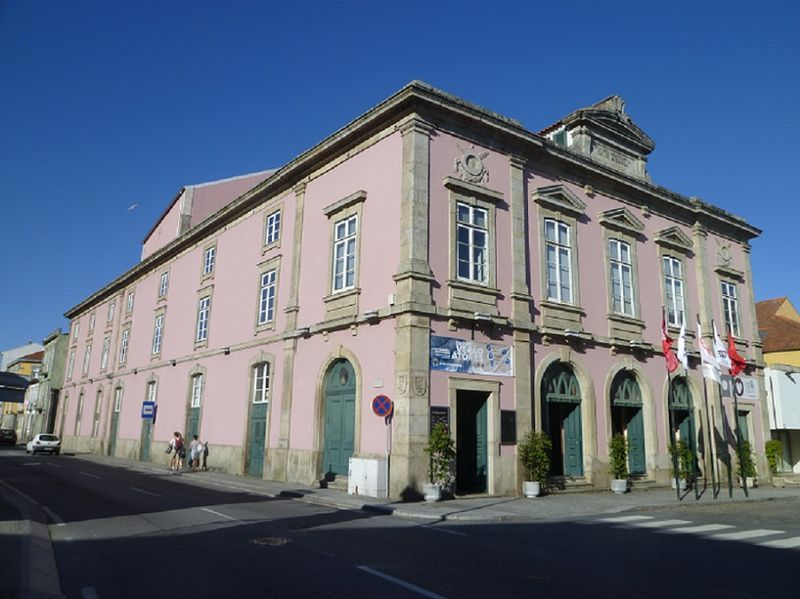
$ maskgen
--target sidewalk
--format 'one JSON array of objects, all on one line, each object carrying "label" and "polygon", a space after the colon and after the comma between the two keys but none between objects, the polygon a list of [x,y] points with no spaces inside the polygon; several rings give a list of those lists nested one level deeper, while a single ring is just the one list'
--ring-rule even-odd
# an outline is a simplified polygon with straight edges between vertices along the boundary
[{"label": "sidewalk", "polygon": [[[640,489],[621,495],[605,492],[556,493],[533,499],[482,495],[458,498],[437,503],[413,502],[350,495],[345,491],[326,489],[299,484],[247,478],[214,471],[202,472],[187,472],[173,479],[181,483],[247,492],[270,497],[288,497],[330,507],[381,513],[406,518],[433,521],[469,521],[476,522],[566,520],[593,515],[610,514],[645,508],[670,508],[691,509],[696,506],[708,506],[744,502],[800,499],[800,486],[789,486],[785,488],[761,487],[749,490],[749,498],[745,497],[742,489],[734,487],[731,499],[725,486],[715,500],[710,487],[696,501],[694,491],[688,491],[679,502],[675,490],[666,488]],[[81,454],[74,457],[108,465],[166,476],[165,466],[131,460],[86,454]]]}]

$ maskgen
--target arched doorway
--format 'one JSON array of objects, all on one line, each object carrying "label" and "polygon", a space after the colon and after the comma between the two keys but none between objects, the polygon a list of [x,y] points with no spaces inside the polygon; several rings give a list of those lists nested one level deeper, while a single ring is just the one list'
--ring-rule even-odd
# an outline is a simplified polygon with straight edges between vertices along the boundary
[{"label": "arched doorway", "polygon": [[628,452],[628,470],[631,475],[646,475],[645,445],[642,406],[642,394],[634,373],[628,370],[623,370],[614,377],[611,389],[611,409],[612,435],[620,433],[626,437]]},{"label": "arched doorway", "polygon": [[543,413],[543,425],[553,444],[551,471],[554,475],[583,476],[583,442],[580,387],[576,376],[569,366],[559,362],[549,367],[545,373],[542,383],[542,396],[544,400]]},{"label": "arched doorway", "polygon": [[353,455],[355,436],[355,416],[356,376],[352,365],[347,359],[338,359],[331,364],[323,380],[324,428],[323,473],[329,479],[338,476],[347,476],[349,465],[349,458]]},{"label": "arched doorway", "polygon": [[698,468],[697,454],[696,430],[693,413],[693,405],[691,393],[685,377],[677,377],[672,380],[669,403],[669,409],[672,414],[672,434],[676,441],[681,440],[688,446],[692,453],[695,472]]}]

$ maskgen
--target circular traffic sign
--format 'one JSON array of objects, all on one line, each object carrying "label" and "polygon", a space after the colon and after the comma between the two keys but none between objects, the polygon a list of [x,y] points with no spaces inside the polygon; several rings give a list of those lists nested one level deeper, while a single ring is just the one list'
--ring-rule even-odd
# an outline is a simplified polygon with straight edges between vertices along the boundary
[{"label": "circular traffic sign", "polygon": [[377,395],[372,401],[372,409],[375,414],[380,417],[385,417],[391,414],[393,410],[393,404],[389,397],[382,395]]}]

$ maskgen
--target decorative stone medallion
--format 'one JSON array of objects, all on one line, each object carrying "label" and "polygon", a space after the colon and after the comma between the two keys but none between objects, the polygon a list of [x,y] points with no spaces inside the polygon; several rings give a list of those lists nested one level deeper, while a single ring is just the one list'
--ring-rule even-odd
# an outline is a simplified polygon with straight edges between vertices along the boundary
[{"label": "decorative stone medallion", "polygon": [[466,150],[459,145],[462,155],[454,160],[454,171],[462,180],[474,183],[487,183],[489,180],[489,173],[483,161],[490,153],[487,151],[477,152],[473,146]]}]

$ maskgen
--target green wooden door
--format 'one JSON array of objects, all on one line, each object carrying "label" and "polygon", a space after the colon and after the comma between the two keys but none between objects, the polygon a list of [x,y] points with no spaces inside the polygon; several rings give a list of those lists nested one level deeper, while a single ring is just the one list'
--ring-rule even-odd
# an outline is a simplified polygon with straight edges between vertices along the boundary
[{"label": "green wooden door", "polygon": [[108,456],[115,456],[118,431],[119,412],[115,410],[112,414],[110,426]]},{"label": "green wooden door", "polygon": [[626,427],[627,435],[628,457],[628,463],[629,473],[633,475],[646,474],[645,452],[644,431],[642,408],[630,409],[631,415]]},{"label": "green wooden door", "polygon": [[550,367],[543,378],[542,392],[545,402],[544,425],[550,436],[553,443],[552,470],[553,474],[563,474],[569,476],[583,476],[581,395],[577,378],[569,366],[558,363]]},{"label": "green wooden door", "polygon": [[487,490],[488,468],[488,443],[487,406],[488,402],[484,400],[477,411],[475,418],[476,434],[476,485],[475,485],[477,492],[485,493]]},{"label": "green wooden door", "polygon": [[200,407],[191,407],[187,410],[186,429],[186,439],[191,440],[194,435],[199,435]]},{"label": "green wooden door", "polygon": [[611,395],[612,433],[623,433],[626,438],[628,454],[628,469],[630,474],[635,475],[646,474],[644,430],[641,391],[634,373],[628,370],[623,370],[616,375],[612,385]]},{"label": "green wooden door", "polygon": [[582,447],[582,424],[580,404],[572,405],[563,421],[564,439],[564,474],[570,476],[583,476]]},{"label": "green wooden door", "polygon": [[140,461],[146,462],[150,462],[150,448],[151,444],[153,423],[151,419],[143,419],[142,422],[141,443],[140,448]]},{"label": "green wooden door", "polygon": [[457,398],[456,453],[456,489],[459,494],[476,493],[483,493],[487,492],[488,468],[488,451],[487,394],[473,391],[459,391]]},{"label": "green wooden door", "polygon": [[268,404],[265,402],[251,404],[250,414],[248,426],[248,444],[247,467],[247,476],[259,478],[263,477],[264,460],[266,436],[267,408]]},{"label": "green wooden door", "polygon": [[355,434],[355,404],[356,386],[355,373],[351,364],[345,360],[339,360],[332,365],[325,378],[324,391],[324,403],[325,407],[324,432],[323,468],[325,476],[346,476],[349,469],[349,458],[353,455]]},{"label": "green wooden door", "polygon": [[740,432],[742,442],[743,441],[750,441],[749,435],[748,418],[748,413],[743,411],[739,411],[737,415],[737,425]]}]

